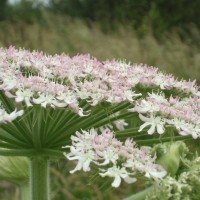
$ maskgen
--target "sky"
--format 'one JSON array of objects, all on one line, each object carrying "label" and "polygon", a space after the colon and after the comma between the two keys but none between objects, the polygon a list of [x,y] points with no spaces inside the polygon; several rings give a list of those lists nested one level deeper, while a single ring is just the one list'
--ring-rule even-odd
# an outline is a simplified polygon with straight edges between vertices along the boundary
[{"label": "sky", "polygon": [[[43,3],[44,5],[48,5],[49,0],[32,0],[34,3],[37,3],[35,2],[39,3]],[[13,5],[20,2],[22,0],[8,0],[8,3],[12,5]],[[28,0],[30,1],[32,1],[30,0]]]}]

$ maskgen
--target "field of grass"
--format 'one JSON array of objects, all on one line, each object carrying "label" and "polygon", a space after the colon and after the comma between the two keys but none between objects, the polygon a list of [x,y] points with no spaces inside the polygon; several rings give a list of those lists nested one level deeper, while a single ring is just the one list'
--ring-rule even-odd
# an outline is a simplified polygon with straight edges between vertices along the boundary
[{"label": "field of grass", "polygon": [[[121,28],[116,32],[103,33],[97,25],[93,24],[87,24],[79,20],[70,19],[59,16],[51,16],[47,15],[44,22],[38,23],[25,24],[25,22],[0,22],[0,46],[6,47],[10,45],[31,49],[40,50],[53,54],[58,54],[63,52],[72,56],[79,53],[89,53],[101,60],[114,59],[121,59],[129,61],[133,63],[145,63],[151,66],[156,66],[167,73],[171,73],[181,78],[192,79],[196,79],[200,84],[200,47],[191,43],[189,37],[187,41],[182,41],[176,33],[167,34],[158,42],[150,32],[146,33],[143,37],[139,37],[137,33],[130,28]],[[69,175],[68,163],[62,162],[60,163],[55,163],[51,172],[54,176],[52,183],[53,192],[52,190],[53,199],[58,199],[62,200],[67,199],[71,200],[78,199],[83,200],[92,199],[96,200],[115,199],[121,199],[131,192],[135,190],[136,185],[123,185],[120,189],[116,190],[107,187],[105,180],[95,181],[94,184],[89,185],[92,175],[86,175],[82,173],[75,175]],[[16,195],[15,200],[18,200],[19,191],[10,186],[2,183],[0,187],[6,189],[0,189],[0,199],[4,198],[8,200],[11,192]],[[200,32],[193,27],[193,31],[197,41],[200,39]],[[85,196],[83,197],[83,192]]]},{"label": "field of grass", "polygon": [[[80,53],[89,53],[101,60],[112,59],[114,58],[119,59],[124,59],[136,63],[147,63],[145,64],[156,66],[168,73],[172,73],[180,77],[195,79],[200,79],[200,45],[193,45],[191,42],[191,38],[187,38],[187,41],[182,41],[175,32],[166,34],[160,41],[157,41],[150,32],[145,33],[143,37],[139,37],[136,32],[129,28],[122,28],[115,32],[104,33],[94,24],[87,24],[79,20],[70,19],[59,16],[54,16],[46,15],[44,22],[27,24],[19,21],[15,22],[0,22],[0,46],[6,46],[13,45],[30,49],[42,50],[48,53],[60,53],[65,52],[66,54],[73,55]],[[197,44],[200,40],[200,32],[194,28],[191,28]]]}]

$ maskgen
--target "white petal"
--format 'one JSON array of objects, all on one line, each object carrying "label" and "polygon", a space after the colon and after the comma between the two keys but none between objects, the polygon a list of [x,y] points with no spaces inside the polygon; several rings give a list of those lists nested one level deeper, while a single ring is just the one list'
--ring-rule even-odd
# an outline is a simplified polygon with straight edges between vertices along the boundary
[{"label": "white petal", "polygon": [[137,181],[137,179],[133,177],[128,176],[124,178],[124,181],[129,184],[133,183]]},{"label": "white petal", "polygon": [[142,125],[141,125],[138,131],[139,132],[140,132],[147,126],[151,125],[151,123],[150,122],[146,122]]},{"label": "white petal", "polygon": [[116,188],[119,187],[119,186],[121,182],[121,177],[119,176],[115,176],[115,178],[113,182],[112,181],[112,186]]},{"label": "white petal", "polygon": [[27,97],[25,97],[25,102],[28,108],[29,107],[33,105],[30,103],[30,99]]},{"label": "white petal", "polygon": [[135,108],[130,108],[132,109],[128,109],[129,112],[136,112]]},{"label": "white petal", "polygon": [[150,119],[146,117],[141,114],[139,114],[139,118],[143,121],[146,122],[150,122]]},{"label": "white petal", "polygon": [[151,128],[148,130],[148,134],[151,135],[155,132],[155,124],[152,124]]},{"label": "white petal", "polygon": [[40,98],[37,99],[33,98],[33,102],[36,104],[41,104],[44,100]]},{"label": "white petal", "polygon": [[19,111],[15,114],[18,116],[22,116],[24,113],[24,111],[22,110]]},{"label": "white petal", "polygon": [[5,91],[5,95],[10,98],[14,98],[15,96],[11,93],[9,91]]},{"label": "white petal", "polygon": [[70,172],[72,174],[77,171],[81,170],[82,166],[82,162],[80,160],[73,171],[72,169]]},{"label": "white petal", "polygon": [[157,131],[159,134],[163,134],[165,130],[165,129],[163,125],[157,124]]},{"label": "white petal", "polygon": [[192,135],[193,139],[197,139],[198,137],[197,133],[194,132]]},{"label": "white petal", "polygon": [[160,172],[156,171],[151,171],[146,173],[145,176],[149,178],[151,177],[154,178],[159,178],[159,179],[164,177],[167,173],[167,172],[163,170],[164,171],[158,171]]},{"label": "white petal", "polygon": [[15,100],[17,102],[21,102],[25,99],[22,97],[16,97]]},{"label": "white petal", "polygon": [[179,131],[179,134],[183,136],[186,136],[190,134],[184,131]]},{"label": "white petal", "polygon": [[83,164],[83,171],[85,172],[90,171],[90,166],[89,168],[90,162],[90,160],[88,158]]}]

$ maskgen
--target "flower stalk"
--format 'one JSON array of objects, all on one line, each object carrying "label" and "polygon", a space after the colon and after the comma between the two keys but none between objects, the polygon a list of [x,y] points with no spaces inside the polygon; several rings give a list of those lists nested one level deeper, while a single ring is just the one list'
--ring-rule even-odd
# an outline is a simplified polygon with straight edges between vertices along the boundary
[{"label": "flower stalk", "polygon": [[23,182],[25,183],[20,184],[20,200],[28,200],[30,197],[30,190],[28,182]]},{"label": "flower stalk", "polygon": [[49,161],[47,158],[41,157],[33,157],[30,162],[30,198],[28,199],[33,200],[50,200],[50,195],[49,190],[50,185],[49,176]]}]

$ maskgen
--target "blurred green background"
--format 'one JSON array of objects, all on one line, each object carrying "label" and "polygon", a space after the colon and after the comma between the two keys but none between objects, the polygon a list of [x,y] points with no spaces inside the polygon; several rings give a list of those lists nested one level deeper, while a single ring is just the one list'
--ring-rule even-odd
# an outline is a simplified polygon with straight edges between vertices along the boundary
[{"label": "blurred green background", "polygon": [[[101,60],[114,59],[121,59],[129,61],[133,63],[144,63],[155,66],[167,73],[172,73],[180,78],[191,79],[196,79],[200,84],[200,17],[199,13],[200,1],[178,0],[180,1],[168,0],[78,0],[37,0],[33,1],[29,0],[0,0],[0,47],[7,47],[11,45],[22,47],[32,50],[41,50],[53,54],[63,52],[72,56],[81,53],[89,53]],[[52,188],[52,196],[54,200],[74,199],[87,200],[121,199],[136,190],[140,189],[140,184],[130,185],[124,184],[120,189],[114,190],[109,187],[109,182],[105,179],[96,178],[92,173],[86,174],[80,172],[75,175],[69,175],[69,169],[74,167],[66,161],[55,161],[52,165],[51,173],[54,175],[51,182]],[[0,181],[0,199],[5,200],[19,200],[19,189],[8,182]]]}]

